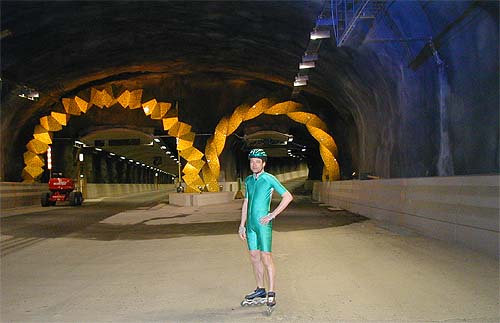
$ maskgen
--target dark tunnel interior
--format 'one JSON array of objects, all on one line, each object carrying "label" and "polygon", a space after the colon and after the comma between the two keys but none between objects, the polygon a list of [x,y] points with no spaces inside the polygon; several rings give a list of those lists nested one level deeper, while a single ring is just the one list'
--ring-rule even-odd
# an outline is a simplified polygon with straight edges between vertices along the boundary
[{"label": "dark tunnel interior", "polygon": [[[101,2],[2,1],[1,104],[1,181],[23,181],[23,155],[41,118],[55,112],[66,113],[62,99],[77,97],[90,101],[93,89],[110,91],[116,99],[125,90],[143,89],[141,103],[154,99],[175,105],[179,121],[189,124],[197,135],[193,145],[202,151],[222,118],[229,117],[239,105],[253,105],[265,97],[278,102],[293,101],[301,104],[301,111],[317,115],[326,125],[336,144],[341,180],[366,173],[381,178],[443,176],[499,173],[498,92],[498,1],[371,1],[373,18],[360,20],[341,46],[332,26],[322,27],[331,31],[331,37],[315,43],[309,36],[332,3],[328,1]],[[292,169],[303,162],[308,166],[310,179],[321,179],[323,168],[318,143],[307,127],[284,116],[263,115],[243,122],[229,138],[221,158],[222,180],[234,180],[242,175],[241,164],[245,162],[245,137],[260,132],[273,131],[294,136],[295,157],[277,155],[273,157],[274,165]],[[110,134],[117,129],[127,129],[162,139],[167,148],[175,151],[175,138],[169,137],[160,120],[152,120],[139,109],[124,109],[115,101],[111,107],[100,108],[94,105],[85,113],[71,117],[62,131],[53,132],[53,147],[60,153],[55,166],[70,171],[76,158],[72,142],[99,131]],[[301,59],[310,46],[316,46],[317,58],[315,68],[307,71],[307,86],[293,87],[294,76],[305,72],[299,69]],[[128,148],[135,151],[134,160],[152,164],[155,155],[146,151],[142,145]],[[177,164],[164,156],[158,167],[170,174],[177,174]],[[39,95],[34,101],[19,96],[25,89],[35,89]],[[117,181],[96,176],[96,182]],[[46,169],[39,180],[47,179]],[[133,138],[123,135],[122,140]]]}]

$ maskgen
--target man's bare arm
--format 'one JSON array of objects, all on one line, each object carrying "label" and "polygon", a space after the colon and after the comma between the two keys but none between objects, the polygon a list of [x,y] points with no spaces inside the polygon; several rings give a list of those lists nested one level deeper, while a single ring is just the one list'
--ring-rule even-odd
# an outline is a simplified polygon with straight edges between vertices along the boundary
[{"label": "man's bare arm", "polygon": [[281,201],[274,211],[270,213],[266,216],[262,218],[260,222],[263,224],[266,224],[272,220],[284,210],[289,204],[293,199],[293,197],[291,193],[287,191],[282,195],[282,199]]},{"label": "man's bare arm", "polygon": [[247,218],[247,211],[248,199],[244,199],[243,206],[242,204],[241,220],[238,232],[240,237],[242,240],[246,240],[246,233],[245,226]]}]

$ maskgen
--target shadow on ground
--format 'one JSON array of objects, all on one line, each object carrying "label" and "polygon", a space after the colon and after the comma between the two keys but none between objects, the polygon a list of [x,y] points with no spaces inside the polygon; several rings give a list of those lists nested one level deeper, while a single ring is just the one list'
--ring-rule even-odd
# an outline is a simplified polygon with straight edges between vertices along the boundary
[{"label": "shadow on ground", "polygon": [[[151,219],[142,223],[134,224],[109,224],[100,222],[109,217],[126,210],[134,209],[145,209],[156,206],[159,202],[135,203],[125,200],[118,202],[89,203],[79,208],[51,208],[41,212],[14,216],[1,219],[1,232],[4,237],[2,247],[17,239],[41,239],[63,237],[106,241],[119,240],[134,240],[165,239],[189,236],[206,236],[235,234],[240,222],[232,220],[221,222],[173,224],[147,224]],[[294,189],[295,199],[286,211],[275,220],[273,230],[280,232],[320,229],[343,226],[366,220],[366,218],[346,211],[333,211],[312,201],[309,195],[301,195],[300,186]],[[192,214],[182,214],[173,217],[188,217]],[[273,200],[272,208],[275,208],[279,200]],[[193,212],[203,212],[202,209]]]}]

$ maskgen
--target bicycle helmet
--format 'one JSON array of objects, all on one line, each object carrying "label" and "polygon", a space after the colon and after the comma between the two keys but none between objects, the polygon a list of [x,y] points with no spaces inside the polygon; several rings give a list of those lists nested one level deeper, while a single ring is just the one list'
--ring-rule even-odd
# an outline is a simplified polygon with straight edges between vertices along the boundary
[{"label": "bicycle helmet", "polygon": [[263,160],[264,162],[267,161],[267,156],[266,152],[262,149],[256,148],[258,149],[252,149],[249,154],[248,156],[249,160],[251,158],[259,158]]}]

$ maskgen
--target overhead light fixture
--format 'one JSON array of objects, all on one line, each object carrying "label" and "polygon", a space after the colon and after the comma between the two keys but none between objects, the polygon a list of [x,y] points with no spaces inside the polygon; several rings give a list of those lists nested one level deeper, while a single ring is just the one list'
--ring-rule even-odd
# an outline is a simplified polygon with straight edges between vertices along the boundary
[{"label": "overhead light fixture", "polygon": [[34,101],[38,101],[38,100],[40,96],[39,92],[33,89],[26,86],[23,86],[20,90],[18,94],[19,97],[28,99],[29,100]]},{"label": "overhead light fixture", "polygon": [[330,38],[330,31],[328,30],[315,30],[310,33],[310,39],[312,40],[321,39]]},{"label": "overhead light fixture", "polygon": [[158,138],[154,138],[154,141],[158,143],[160,142],[160,139]]},{"label": "overhead light fixture", "polygon": [[115,154],[111,152],[108,154],[111,156],[115,156]]},{"label": "overhead light fixture", "polygon": [[95,150],[98,151],[102,151],[102,149],[100,148],[95,147]]},{"label": "overhead light fixture", "polygon": [[166,146],[162,146],[160,147],[162,150],[166,150],[167,149]]},{"label": "overhead light fixture", "polygon": [[307,75],[299,75],[301,74],[297,75],[295,78],[295,81],[307,81],[309,80],[309,76]]},{"label": "overhead light fixture", "polygon": [[302,61],[304,62],[315,61],[319,58],[317,53],[305,53],[304,57],[303,55],[302,57]]},{"label": "overhead light fixture", "polygon": [[79,148],[81,148],[85,146],[86,145],[82,142],[78,140],[75,140],[74,143],[74,147]]},{"label": "overhead light fixture", "polygon": [[294,87],[303,86],[307,85],[307,81],[303,80],[299,81],[294,81]]},{"label": "overhead light fixture", "polygon": [[310,62],[305,62],[299,63],[299,69],[305,69],[314,68],[315,66],[315,62],[313,61],[308,61]]},{"label": "overhead light fixture", "polygon": [[119,157],[124,160],[126,159],[126,158],[122,156],[123,157]]}]

